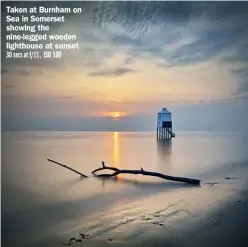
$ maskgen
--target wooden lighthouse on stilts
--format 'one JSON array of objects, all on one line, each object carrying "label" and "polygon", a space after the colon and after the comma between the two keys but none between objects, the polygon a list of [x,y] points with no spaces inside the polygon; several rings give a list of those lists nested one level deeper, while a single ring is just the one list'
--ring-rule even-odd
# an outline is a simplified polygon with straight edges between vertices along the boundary
[{"label": "wooden lighthouse on stilts", "polygon": [[173,137],[175,137],[175,135],[172,131],[172,121],[171,112],[170,112],[165,108],[163,108],[159,113],[158,111],[157,118],[157,139],[170,139]]}]

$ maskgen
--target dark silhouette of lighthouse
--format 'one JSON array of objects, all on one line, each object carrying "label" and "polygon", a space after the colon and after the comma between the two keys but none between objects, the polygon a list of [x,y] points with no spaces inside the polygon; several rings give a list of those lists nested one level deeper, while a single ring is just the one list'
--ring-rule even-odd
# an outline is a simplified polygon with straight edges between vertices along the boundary
[{"label": "dark silhouette of lighthouse", "polygon": [[172,130],[172,116],[171,112],[170,112],[165,108],[163,108],[159,113],[158,111],[157,118],[157,139],[170,139],[173,137],[175,137],[175,135]]}]

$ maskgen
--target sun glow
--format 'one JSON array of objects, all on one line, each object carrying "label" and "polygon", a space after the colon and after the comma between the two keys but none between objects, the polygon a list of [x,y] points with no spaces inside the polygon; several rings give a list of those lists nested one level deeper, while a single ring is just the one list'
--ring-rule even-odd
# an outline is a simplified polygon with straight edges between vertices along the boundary
[{"label": "sun glow", "polygon": [[104,116],[110,118],[114,120],[118,120],[129,115],[128,114],[127,112],[123,112],[117,111],[119,112],[115,111],[116,112],[112,111],[109,111],[111,112],[107,112],[103,113]]},{"label": "sun glow", "polygon": [[120,117],[120,112],[113,112],[112,115],[113,118],[117,118]]}]

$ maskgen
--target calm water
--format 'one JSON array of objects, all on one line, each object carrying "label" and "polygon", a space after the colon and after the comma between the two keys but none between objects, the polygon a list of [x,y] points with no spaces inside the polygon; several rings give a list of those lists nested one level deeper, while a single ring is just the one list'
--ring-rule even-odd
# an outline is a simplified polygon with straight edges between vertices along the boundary
[{"label": "calm water", "polygon": [[[118,181],[105,181],[94,178],[82,179],[72,172],[47,161],[47,158],[66,164],[87,175],[91,176],[91,171],[100,166],[102,159],[107,164],[115,167],[129,169],[142,169],[178,176],[186,176],[213,182],[227,174],[231,174],[247,165],[248,155],[247,151],[248,143],[248,137],[237,134],[195,133],[180,133],[170,142],[157,142],[155,133],[117,132],[92,133],[88,132],[4,132],[2,136],[2,230],[3,246],[42,246],[44,239],[55,235],[64,234],[70,229],[78,227],[79,222],[86,220],[85,225],[89,224],[89,217],[96,215],[100,212],[104,212],[114,205],[126,205],[131,202],[139,203],[141,199],[151,197],[160,192],[168,192],[179,187],[178,183],[165,182],[158,178],[130,175],[121,176]],[[122,213],[129,209],[123,208]]]}]

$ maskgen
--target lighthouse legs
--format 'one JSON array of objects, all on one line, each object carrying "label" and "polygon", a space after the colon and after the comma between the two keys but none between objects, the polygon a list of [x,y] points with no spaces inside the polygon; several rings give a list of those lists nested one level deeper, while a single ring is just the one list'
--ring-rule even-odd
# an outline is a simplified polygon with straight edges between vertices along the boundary
[{"label": "lighthouse legs", "polygon": [[170,138],[174,137],[174,135],[172,131],[172,128],[159,128],[158,126],[157,131],[157,139],[172,139]]}]

